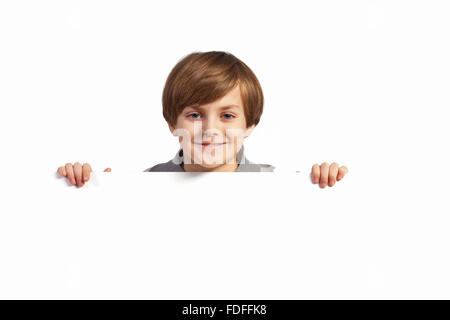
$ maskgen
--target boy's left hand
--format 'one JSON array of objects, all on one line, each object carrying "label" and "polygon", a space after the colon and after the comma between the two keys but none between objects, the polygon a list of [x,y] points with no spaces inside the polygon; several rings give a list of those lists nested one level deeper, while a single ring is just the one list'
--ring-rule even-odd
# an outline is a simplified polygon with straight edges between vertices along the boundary
[{"label": "boy's left hand", "polygon": [[311,176],[313,183],[319,183],[320,181],[319,187],[323,188],[327,186],[332,187],[336,182],[341,180],[348,171],[347,167],[343,166],[339,167],[339,166],[335,161],[329,166],[327,162],[323,162],[320,167],[317,163],[312,166]]}]

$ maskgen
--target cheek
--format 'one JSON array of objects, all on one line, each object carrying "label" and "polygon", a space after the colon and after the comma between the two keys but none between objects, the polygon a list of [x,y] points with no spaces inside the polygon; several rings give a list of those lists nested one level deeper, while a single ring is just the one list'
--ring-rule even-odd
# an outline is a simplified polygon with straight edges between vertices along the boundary
[{"label": "cheek", "polygon": [[237,139],[238,143],[244,139],[246,132],[246,128],[245,123],[235,123],[228,126],[227,127],[228,131],[223,132],[226,133],[228,138],[229,139],[233,140],[234,138],[235,144]]},{"label": "cheek", "polygon": [[[194,136],[194,126],[193,122],[188,120],[182,119],[178,119],[177,125],[177,129],[179,129],[183,130],[186,139],[188,140],[192,140]],[[179,136],[179,141],[181,142],[183,138],[183,136]]]},{"label": "cheek", "polygon": [[239,130],[244,136],[246,132],[246,122],[244,118],[241,118],[240,121],[237,122],[233,125],[234,129]]}]

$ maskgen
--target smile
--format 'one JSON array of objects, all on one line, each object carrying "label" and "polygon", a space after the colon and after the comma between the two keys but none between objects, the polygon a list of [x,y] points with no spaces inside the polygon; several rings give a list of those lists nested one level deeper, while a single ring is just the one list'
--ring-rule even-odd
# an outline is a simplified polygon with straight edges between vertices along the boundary
[{"label": "smile", "polygon": [[201,146],[203,150],[204,149],[208,147],[209,145],[212,148],[216,148],[224,146],[227,143],[223,142],[225,143],[194,143],[195,145],[200,146]]}]

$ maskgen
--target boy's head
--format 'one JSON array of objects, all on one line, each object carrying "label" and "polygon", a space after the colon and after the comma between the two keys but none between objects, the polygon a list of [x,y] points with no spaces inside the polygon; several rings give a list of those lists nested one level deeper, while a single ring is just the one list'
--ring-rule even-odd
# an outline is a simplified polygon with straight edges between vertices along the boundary
[{"label": "boy's head", "polygon": [[249,135],[259,121],[263,110],[263,93],[258,80],[249,67],[230,53],[215,51],[209,52],[194,52],[185,57],[177,63],[168,76],[163,93],[163,114],[173,135],[178,135],[183,149],[184,163],[193,163],[202,167],[211,169],[225,164],[229,165],[236,162],[236,155],[243,143],[243,139]]}]

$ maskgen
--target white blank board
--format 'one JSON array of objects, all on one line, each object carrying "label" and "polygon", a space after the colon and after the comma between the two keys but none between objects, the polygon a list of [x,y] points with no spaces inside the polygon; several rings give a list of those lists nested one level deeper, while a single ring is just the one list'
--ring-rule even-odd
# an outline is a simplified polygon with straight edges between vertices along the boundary
[{"label": "white blank board", "polygon": [[[405,211],[382,212],[380,205],[369,201],[373,195],[355,197],[351,173],[331,188],[321,189],[310,182],[309,176],[303,173],[150,173],[126,174],[101,172],[95,174],[84,188],[69,186],[65,179],[55,179],[52,188],[47,180],[45,189],[36,190],[34,197],[29,189],[17,208],[1,215],[0,236],[2,262],[0,266],[0,298],[45,298],[207,299],[414,298],[449,298],[450,278],[448,272],[450,265],[447,247],[449,236],[444,225],[448,224],[448,217],[437,212],[426,216]],[[32,200],[35,210],[20,210],[23,206],[30,208]]]}]

